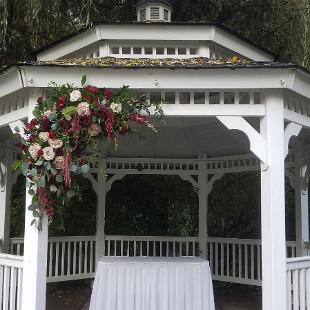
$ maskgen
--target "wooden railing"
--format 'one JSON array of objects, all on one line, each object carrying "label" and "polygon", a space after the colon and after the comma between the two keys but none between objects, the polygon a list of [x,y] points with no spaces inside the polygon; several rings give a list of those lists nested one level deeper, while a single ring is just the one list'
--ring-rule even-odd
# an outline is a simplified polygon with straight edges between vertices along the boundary
[{"label": "wooden railing", "polygon": [[[254,285],[261,285],[261,241],[252,239],[215,238],[209,237],[207,240],[208,258],[212,275],[214,280]],[[90,278],[94,276],[96,263],[95,246],[96,241],[94,236],[80,237],[55,237],[49,238],[48,253],[47,282],[54,282]],[[199,251],[198,238],[194,237],[132,236],[105,236],[105,256],[157,256],[161,257],[172,256],[199,256]],[[23,255],[23,238],[13,238],[11,241],[10,250],[12,254]],[[287,257],[296,257],[296,246],[295,242],[287,241]]]},{"label": "wooden railing", "polygon": [[14,255],[0,254],[0,310],[17,310],[21,309],[21,301],[22,285],[23,263],[23,257]]},{"label": "wooden railing", "polygon": [[291,258],[287,260],[287,310],[310,310],[310,256],[306,256],[308,257]]}]

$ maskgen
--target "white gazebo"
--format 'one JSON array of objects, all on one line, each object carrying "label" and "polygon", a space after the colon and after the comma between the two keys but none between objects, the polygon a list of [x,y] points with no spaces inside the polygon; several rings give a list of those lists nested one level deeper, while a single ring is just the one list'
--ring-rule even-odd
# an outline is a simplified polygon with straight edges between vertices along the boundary
[{"label": "white gazebo", "polygon": [[[22,63],[5,68],[0,75],[0,186],[0,309],[45,310],[46,283],[94,277],[97,258],[103,255],[117,256],[138,255],[167,256],[200,255],[208,259],[214,280],[262,286],[263,296],[263,310],[298,309],[310,309],[310,257],[306,257],[309,240],[308,203],[308,167],[310,139],[310,73],[297,65],[275,62],[272,53],[241,37],[220,25],[200,23],[171,23],[171,7],[168,1],[140,1],[137,7],[137,23],[100,23],[56,42],[36,52],[37,61]],[[122,138],[117,152],[110,145],[101,145],[98,164],[92,167],[88,176],[98,197],[97,222],[97,234],[93,237],[70,237],[48,238],[47,218],[43,219],[42,232],[31,226],[32,214],[27,208],[31,197],[26,193],[25,239],[10,239],[10,193],[16,176],[11,173],[10,164],[18,154],[11,132],[30,118],[38,96],[43,96],[51,81],[61,84],[69,82],[78,85],[84,73],[89,84],[115,89],[125,85],[138,92],[146,93],[150,101],[161,101],[167,123],[157,123],[158,133],[145,132],[145,140]],[[199,234],[190,238],[174,237],[105,236],[105,198],[113,183],[129,174],[176,175],[190,182],[199,189]],[[208,236],[207,227],[208,196],[215,182],[225,174],[246,171],[261,171],[261,240],[248,240],[213,238]],[[285,230],[285,174],[296,191],[296,241],[286,243]],[[102,175],[102,169],[107,172],[108,177]]]}]

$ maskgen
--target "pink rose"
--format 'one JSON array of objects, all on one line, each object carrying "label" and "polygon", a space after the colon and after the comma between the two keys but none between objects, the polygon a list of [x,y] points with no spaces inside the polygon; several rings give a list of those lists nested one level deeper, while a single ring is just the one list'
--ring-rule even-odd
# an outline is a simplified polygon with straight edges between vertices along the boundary
[{"label": "pink rose", "polygon": [[77,111],[78,115],[83,116],[88,116],[90,113],[89,108],[89,104],[86,102],[82,102],[80,103],[79,103],[77,107]]},{"label": "pink rose", "polygon": [[88,131],[90,135],[90,136],[94,137],[98,135],[101,131],[101,128],[99,124],[93,123],[95,124],[91,124],[88,130]]},{"label": "pink rose", "polygon": [[59,139],[49,139],[48,141],[50,145],[53,149],[58,149],[62,147],[63,145],[63,141]]}]

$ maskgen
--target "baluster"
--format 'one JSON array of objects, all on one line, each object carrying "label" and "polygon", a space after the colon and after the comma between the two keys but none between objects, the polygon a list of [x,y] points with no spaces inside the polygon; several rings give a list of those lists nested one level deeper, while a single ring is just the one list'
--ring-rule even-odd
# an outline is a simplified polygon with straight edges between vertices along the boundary
[{"label": "baluster", "polygon": [[173,255],[175,258],[176,254],[176,241],[173,241]]},{"label": "baluster", "polygon": [[258,280],[262,280],[261,271],[261,245],[258,245],[257,252],[257,278]]},{"label": "baluster", "polygon": [[307,309],[310,309],[310,268],[307,268],[306,271],[306,276],[305,274],[306,280],[305,278],[306,284],[306,301],[307,299],[306,305]]},{"label": "baluster", "polygon": [[16,288],[16,274],[18,269],[14,267],[11,267],[10,282],[10,296],[9,300],[10,310],[15,310],[16,308]]},{"label": "baluster", "polygon": [[2,296],[3,291],[4,283],[3,284],[4,276],[3,278],[4,274],[4,266],[0,265],[0,289],[1,287],[0,292],[0,305],[2,305],[3,299],[3,294]]},{"label": "baluster", "polygon": [[238,250],[239,266],[239,278],[242,278],[242,251],[241,244],[239,244],[238,246]]},{"label": "baluster", "polygon": [[130,256],[130,242],[128,239],[127,244],[127,256]]},{"label": "baluster", "polygon": [[149,258],[149,241],[147,241],[147,255]]},{"label": "baluster", "polygon": [[[16,304],[17,302],[17,308],[15,309],[19,310],[21,309],[21,305],[22,289],[22,279],[23,269],[18,269],[18,273],[17,288],[18,292],[17,290],[17,299]],[[1,305],[1,301],[0,299],[0,303]],[[1,288],[1,284],[0,286]]]},{"label": "baluster", "polygon": [[61,253],[62,251],[61,256],[61,276],[65,275],[64,274],[64,267],[65,251],[65,243],[63,240],[62,244],[62,248]]},{"label": "baluster", "polygon": [[293,309],[295,310],[299,310],[299,286],[298,275],[299,271],[297,270],[293,270],[293,303]]},{"label": "baluster", "polygon": [[111,250],[110,252],[111,244],[110,240],[108,240],[108,241],[108,256],[111,256]]},{"label": "baluster", "polygon": [[160,257],[162,257],[162,241],[158,242],[160,243]]},{"label": "baluster", "polygon": [[251,279],[254,280],[254,246],[252,243],[251,248]]},{"label": "baluster", "polygon": [[169,255],[169,241],[166,241],[166,257],[170,256]]},{"label": "baluster", "polygon": [[228,278],[230,275],[230,245],[228,242],[226,245],[226,274],[225,274]]},{"label": "baluster", "polygon": [[136,256],[137,244],[135,239],[134,242],[134,256]]},{"label": "baluster", "polygon": [[213,275],[215,274],[213,264],[213,254],[214,256],[213,252],[213,248],[214,244],[211,240],[210,242],[210,267],[212,275]]},{"label": "baluster", "polygon": [[248,246],[246,243],[244,246],[245,250],[244,254],[245,266],[245,279],[248,279]]},{"label": "baluster", "polygon": [[124,240],[121,240],[121,255],[123,258],[124,254],[124,247],[123,246]]},{"label": "baluster", "polygon": [[114,256],[117,256],[117,240],[114,240]]},{"label": "baluster", "polygon": [[218,242],[215,242],[215,275],[218,275],[219,271],[218,265],[219,259],[219,254],[218,256],[219,252],[218,254],[219,251],[218,246]]},{"label": "baluster", "polygon": [[8,310],[9,304],[9,284],[10,272],[10,267],[6,266],[4,266],[4,272],[3,289],[3,299],[2,310]]},{"label": "baluster", "polygon": [[209,92],[205,92],[205,104],[208,105],[209,105],[210,101],[209,100]]},{"label": "baluster", "polygon": [[70,275],[71,273],[71,248],[72,242],[70,241],[68,241],[68,250],[67,254],[68,252],[67,263],[67,275]]},{"label": "baluster", "polygon": [[300,271],[299,269],[299,278],[300,296],[300,310],[306,310],[305,303],[305,297],[306,299],[305,291],[306,287],[305,286],[305,269],[301,269]]},{"label": "baluster", "polygon": [[232,243],[232,247],[233,249],[232,253],[233,265],[233,278],[237,277],[236,276],[236,252],[235,247],[236,249],[236,244]]},{"label": "baluster", "polygon": [[49,252],[49,264],[48,273],[48,277],[52,277],[53,275],[53,242],[49,242],[48,244]]},{"label": "baluster", "polygon": [[250,94],[250,105],[254,105],[254,92],[250,92],[249,96]]},{"label": "baluster", "polygon": [[186,246],[186,256],[189,256],[189,244],[186,240],[185,244]]},{"label": "baluster", "polygon": [[80,275],[82,272],[82,243],[80,240],[79,244],[78,257],[79,261],[78,265],[79,263],[79,269],[78,267],[79,273]]},{"label": "baluster", "polygon": [[58,276],[59,274],[59,242],[56,242],[56,252],[55,267],[55,276]]},{"label": "baluster", "polygon": [[223,276],[224,276],[224,244],[225,243],[221,242],[221,271],[220,275]]},{"label": "baluster", "polygon": [[78,242],[74,241],[73,256],[73,272],[74,276],[76,273],[77,263],[76,259],[77,261],[77,243]]},{"label": "baluster", "polygon": [[142,253],[143,247],[143,241],[141,241],[139,242],[140,250],[140,257],[143,256],[143,251]]},{"label": "baluster", "polygon": [[85,241],[84,244],[84,273],[87,273],[88,268],[87,268],[89,264],[88,263],[88,241]]},{"label": "baluster", "polygon": [[234,93],[234,104],[239,104],[240,100],[240,95],[238,91]]},{"label": "baluster", "polygon": [[291,309],[292,307],[291,308],[292,302],[292,271],[287,271],[286,283],[287,291],[287,309]]}]

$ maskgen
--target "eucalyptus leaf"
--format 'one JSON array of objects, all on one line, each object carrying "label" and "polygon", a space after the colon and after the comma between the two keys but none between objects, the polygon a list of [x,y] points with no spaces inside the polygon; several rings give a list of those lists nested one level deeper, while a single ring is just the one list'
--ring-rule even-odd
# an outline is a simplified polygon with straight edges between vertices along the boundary
[{"label": "eucalyptus leaf", "polygon": [[14,128],[15,132],[19,133],[20,131],[19,127],[17,126]]},{"label": "eucalyptus leaf", "polygon": [[35,191],[33,189],[29,189],[28,192],[29,195],[33,196],[35,193]]},{"label": "eucalyptus leaf", "polygon": [[35,164],[37,166],[41,166],[43,164],[43,160],[42,159],[38,160]]},{"label": "eucalyptus leaf", "polygon": [[81,85],[84,86],[86,82],[87,76],[85,75],[83,75],[81,79]]},{"label": "eucalyptus leaf", "polygon": [[81,167],[81,172],[85,174],[86,173],[89,171],[89,165],[85,164],[82,166]]},{"label": "eucalyptus leaf", "polygon": [[62,176],[58,174],[57,176],[56,174],[56,182],[61,183],[63,182],[63,176]]},{"label": "eucalyptus leaf", "polygon": [[53,123],[51,126],[51,128],[54,132],[55,131],[58,129],[58,124],[57,123]]},{"label": "eucalyptus leaf", "polygon": [[54,176],[55,175],[57,174],[57,170],[53,168],[51,168],[51,172]]},{"label": "eucalyptus leaf", "polygon": [[56,115],[52,113],[48,115],[48,119],[51,121],[55,120],[56,116]]},{"label": "eucalyptus leaf", "polygon": [[46,177],[42,176],[39,181],[38,184],[39,187],[45,187],[45,178]]},{"label": "eucalyptus leaf", "polygon": [[71,167],[71,171],[74,173],[76,173],[77,169],[78,169],[77,165],[72,165]]},{"label": "eucalyptus leaf", "polygon": [[51,163],[48,161],[46,165],[46,169],[49,170],[51,170]]},{"label": "eucalyptus leaf", "polygon": [[33,226],[36,222],[38,220],[34,219],[31,221],[31,226]]},{"label": "eucalyptus leaf", "polygon": [[32,176],[37,176],[37,169],[35,168],[33,168],[30,172],[29,174]]}]

